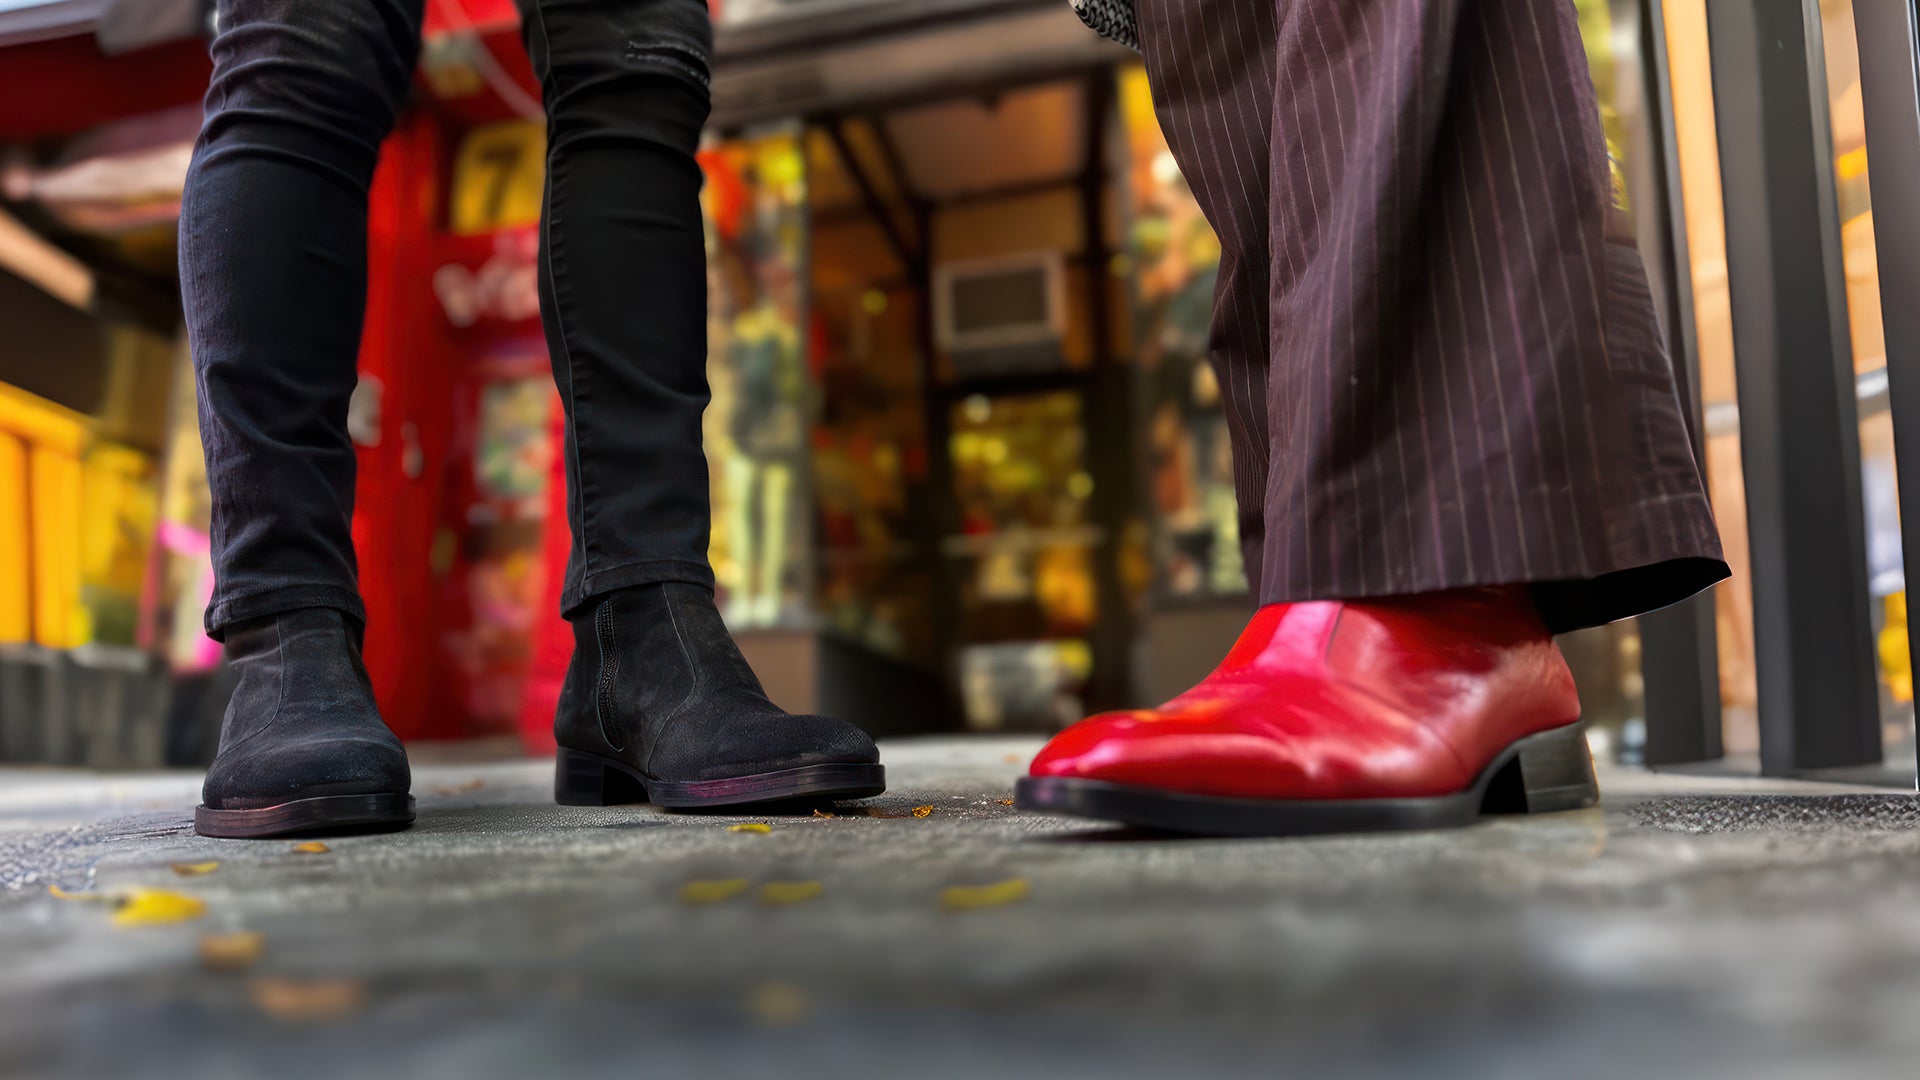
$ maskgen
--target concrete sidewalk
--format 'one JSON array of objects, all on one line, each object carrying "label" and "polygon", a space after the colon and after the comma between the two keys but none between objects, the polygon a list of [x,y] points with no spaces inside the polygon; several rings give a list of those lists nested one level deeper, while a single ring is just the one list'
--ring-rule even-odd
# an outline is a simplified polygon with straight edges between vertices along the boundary
[{"label": "concrete sidewalk", "polygon": [[[198,778],[0,771],[0,1070],[36,1075],[804,1076],[902,1074],[921,1076],[1415,1075],[1426,1077],[1675,1075],[1818,1076],[1903,1074],[1920,1048],[1920,809],[1911,793],[1615,772],[1605,776],[1607,808],[1438,833],[1290,841],[1167,840],[1017,813],[1004,803],[1034,741],[943,738],[884,745],[894,791],[831,818],[671,816],[649,808],[565,809],[550,803],[548,762],[417,768],[420,823],[402,835],[332,839],[328,853],[298,854],[288,842],[210,841],[190,834]],[[173,925],[116,928],[105,905],[55,899],[47,889],[168,888],[205,901],[203,918]],[[202,934],[262,933],[263,952],[245,971],[208,971],[197,953]],[[170,865],[211,861],[217,870],[181,878]]]}]

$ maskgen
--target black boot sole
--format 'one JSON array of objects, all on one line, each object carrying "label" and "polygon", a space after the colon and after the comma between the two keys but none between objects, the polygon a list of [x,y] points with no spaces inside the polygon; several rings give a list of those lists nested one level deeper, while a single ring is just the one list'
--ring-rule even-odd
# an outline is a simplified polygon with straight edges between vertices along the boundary
[{"label": "black boot sole", "polygon": [[808,800],[823,802],[872,796],[885,792],[885,768],[878,764],[837,763],[819,764],[707,781],[675,782],[656,780],[619,761],[596,754],[561,747],[556,758],[555,801],[562,805],[600,806],[648,802],[665,808],[690,809]]},{"label": "black boot sole", "polygon": [[251,839],[396,831],[410,826],[415,820],[415,800],[411,795],[388,793],[365,795],[342,795],[308,798],[256,809],[217,809],[201,806],[195,811],[195,832],[204,837]]},{"label": "black boot sole", "polygon": [[1484,814],[1548,813],[1594,806],[1600,799],[1590,753],[1579,723],[1518,739],[1503,751],[1464,792],[1437,797],[1330,800],[1276,800],[1206,796],[1066,777],[1026,777],[1016,784],[1015,807],[1025,810],[1111,821],[1149,830],[1211,836],[1296,836],[1451,828],[1472,824]]}]

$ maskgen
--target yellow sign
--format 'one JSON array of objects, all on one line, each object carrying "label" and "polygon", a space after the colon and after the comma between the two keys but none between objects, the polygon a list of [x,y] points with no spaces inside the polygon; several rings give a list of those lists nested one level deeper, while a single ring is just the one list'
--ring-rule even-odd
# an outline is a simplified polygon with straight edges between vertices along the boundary
[{"label": "yellow sign", "polygon": [[545,132],[537,122],[514,120],[478,127],[463,141],[455,161],[450,202],[450,228],[455,234],[470,235],[538,223],[543,199],[545,158]]}]

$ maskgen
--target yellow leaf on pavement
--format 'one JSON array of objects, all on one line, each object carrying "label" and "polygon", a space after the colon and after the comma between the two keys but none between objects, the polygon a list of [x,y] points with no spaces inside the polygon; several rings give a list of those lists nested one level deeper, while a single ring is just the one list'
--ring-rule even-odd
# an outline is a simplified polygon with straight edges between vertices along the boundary
[{"label": "yellow leaf on pavement", "polygon": [[204,968],[215,971],[236,971],[251,967],[263,954],[265,941],[263,934],[252,930],[230,933],[201,935],[198,949],[200,961]]},{"label": "yellow leaf on pavement", "polygon": [[772,830],[769,824],[761,822],[749,822],[727,826],[727,831],[737,833],[770,834]]},{"label": "yellow leaf on pavement", "polygon": [[1014,799],[1010,798],[1004,798],[999,800],[998,801],[999,805],[1008,806],[1014,805]]},{"label": "yellow leaf on pavement", "polygon": [[761,1023],[770,1027],[787,1027],[804,1020],[809,1010],[809,1004],[803,991],[789,984],[781,983],[762,983],[754,988],[750,1001],[752,1012]]},{"label": "yellow leaf on pavement", "polygon": [[769,906],[786,906],[801,903],[819,897],[823,892],[823,886],[818,881],[782,881],[768,883],[762,886],[759,894],[761,904]]},{"label": "yellow leaf on pavement", "polygon": [[680,889],[679,898],[682,903],[695,905],[719,903],[739,894],[747,888],[749,883],[746,877],[720,880],[698,880],[689,882]]},{"label": "yellow leaf on pavement", "polygon": [[317,1022],[337,1019],[357,1011],[365,1005],[365,986],[358,981],[339,979],[304,981],[280,978],[256,978],[250,984],[250,995],[255,1006],[278,1019],[295,1022]]},{"label": "yellow leaf on pavement", "polygon": [[814,809],[812,813],[813,818],[831,819],[837,816],[835,813],[818,809]]},{"label": "yellow leaf on pavement", "polygon": [[113,899],[112,895],[105,893],[88,891],[70,892],[50,883],[48,892],[56,898],[68,901],[89,902],[105,902]]},{"label": "yellow leaf on pavement", "polygon": [[929,816],[933,813],[935,808],[931,805],[927,805],[913,808],[912,815],[916,818],[925,818]]},{"label": "yellow leaf on pavement", "polygon": [[967,910],[1002,906],[1025,900],[1029,893],[1029,884],[1025,878],[1015,878],[993,884],[977,886],[955,886],[944,889],[941,894],[941,906],[949,910]]},{"label": "yellow leaf on pavement", "polygon": [[310,841],[293,845],[291,850],[296,853],[309,854],[317,854],[331,852],[330,846],[322,842],[316,841]]},{"label": "yellow leaf on pavement", "polygon": [[112,920],[116,926],[161,925],[197,919],[206,914],[205,902],[192,896],[161,890],[145,889],[132,889],[119,897],[116,911]]},{"label": "yellow leaf on pavement", "polygon": [[211,873],[218,869],[221,864],[217,861],[207,861],[195,863],[177,863],[171,864],[172,871],[179,876],[185,877],[200,876]]}]

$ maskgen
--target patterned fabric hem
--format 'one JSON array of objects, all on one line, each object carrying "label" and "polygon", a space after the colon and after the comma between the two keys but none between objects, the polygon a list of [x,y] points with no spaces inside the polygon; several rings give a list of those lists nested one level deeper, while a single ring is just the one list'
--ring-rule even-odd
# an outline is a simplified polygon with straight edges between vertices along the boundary
[{"label": "patterned fabric hem", "polygon": [[1120,43],[1136,51],[1140,48],[1138,39],[1137,24],[1132,0],[1069,0],[1076,14],[1089,27],[1102,36]]}]

